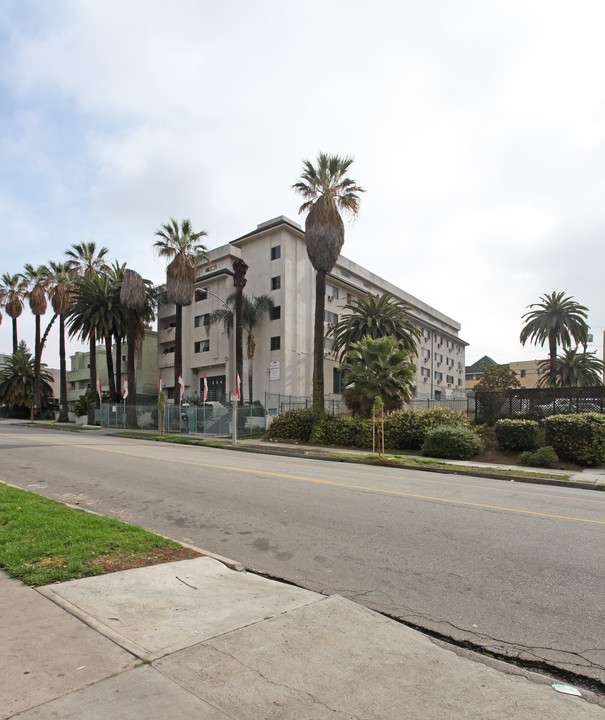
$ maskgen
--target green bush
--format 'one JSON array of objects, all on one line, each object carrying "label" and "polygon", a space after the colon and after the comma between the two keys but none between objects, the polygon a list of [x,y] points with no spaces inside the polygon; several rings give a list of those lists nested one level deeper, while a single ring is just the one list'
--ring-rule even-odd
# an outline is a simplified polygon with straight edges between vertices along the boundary
[{"label": "green bush", "polygon": [[585,413],[581,414],[559,415],[550,416],[544,419],[546,444],[551,445],[557,454],[561,458],[580,465],[593,465],[602,462],[605,458],[605,417],[597,413]]},{"label": "green bush", "polygon": [[361,448],[367,449],[372,448],[372,420],[365,418],[354,418],[346,416],[326,416],[316,435],[316,442],[319,444],[332,445]]},{"label": "green bush", "polygon": [[282,415],[275,418],[269,427],[267,435],[269,439],[276,440],[285,440],[301,442],[308,442],[311,434],[313,422],[312,408],[291,410]]},{"label": "green bush", "polygon": [[528,450],[520,454],[519,461],[521,465],[536,467],[550,467],[559,460],[558,456],[552,446],[545,446],[533,451]]},{"label": "green bush", "polygon": [[421,448],[426,436],[427,430],[437,426],[461,426],[466,427],[470,425],[470,421],[464,413],[446,408],[436,408],[427,410],[421,410],[415,409],[395,411],[385,416],[385,444],[387,448],[404,450],[408,449],[417,450]]},{"label": "green bush", "polygon": [[500,448],[506,451],[522,451],[531,450],[536,447],[539,426],[537,422],[530,420],[522,419],[499,419],[495,425],[495,435]]},{"label": "green bush", "polygon": [[484,448],[484,443],[470,427],[443,425],[431,428],[427,430],[425,439],[421,449],[422,455],[439,458],[462,459],[468,459],[477,454]]}]

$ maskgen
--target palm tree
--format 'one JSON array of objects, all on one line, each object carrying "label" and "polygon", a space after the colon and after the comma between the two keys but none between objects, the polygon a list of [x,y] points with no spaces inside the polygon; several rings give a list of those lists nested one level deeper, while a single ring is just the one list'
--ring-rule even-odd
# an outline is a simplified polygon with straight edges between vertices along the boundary
[{"label": "palm tree", "polygon": [[[261,321],[264,315],[271,312],[274,306],[273,298],[266,294],[251,297],[242,294],[242,326],[246,333],[246,350],[248,362],[248,393],[249,403],[253,404],[253,360],[256,348],[254,329]],[[209,325],[221,322],[229,335],[233,324],[234,312],[226,307],[211,312],[209,318]],[[234,306],[236,295],[231,294],[225,302],[230,306]]]},{"label": "palm tree", "polygon": [[14,274],[4,273],[1,278],[0,291],[0,297],[6,312],[12,320],[13,344],[13,355],[18,351],[17,319],[21,316],[23,308],[23,300],[25,289],[25,283],[21,274]]},{"label": "palm tree", "polygon": [[348,349],[351,345],[367,336],[376,339],[387,336],[394,337],[400,344],[402,349],[408,351],[412,357],[417,355],[416,343],[421,340],[421,332],[409,318],[409,311],[413,308],[410,304],[387,293],[383,295],[373,295],[369,292],[366,296],[354,299],[345,305],[343,309],[351,311],[342,315],[338,323],[331,329],[329,334],[334,338],[333,353],[339,353],[341,361],[345,356]]},{"label": "palm tree", "polygon": [[303,160],[303,170],[300,181],[292,186],[305,200],[299,209],[300,213],[307,213],[305,224],[305,236],[308,256],[316,272],[316,290],[314,324],[313,365],[313,405],[314,429],[319,424],[324,413],[324,326],[326,274],[331,271],[338,258],[344,242],[344,224],[339,211],[350,213],[354,217],[358,214],[360,202],[359,193],[365,191],[346,175],[354,158],[319,153],[316,167],[308,160]]},{"label": "palm tree", "polygon": [[556,370],[557,346],[561,345],[564,349],[572,346],[572,340],[577,344],[587,344],[588,326],[586,322],[588,310],[585,306],[579,304],[571,297],[566,296],[564,292],[554,292],[550,295],[546,294],[540,298],[541,302],[529,305],[530,311],[522,316],[525,323],[520,335],[520,340],[523,346],[528,339],[535,344],[542,346],[547,342],[549,347],[549,362],[548,385],[555,387],[557,375]]},{"label": "palm tree", "polygon": [[60,368],[60,389],[59,422],[68,422],[67,379],[65,336],[65,321],[66,315],[72,301],[72,292],[74,277],[68,262],[60,263],[49,261],[50,278],[50,298],[54,313],[59,316],[59,346]]},{"label": "palm tree", "polygon": [[168,302],[176,305],[174,384],[175,389],[182,372],[182,308],[191,304],[194,295],[197,264],[201,259],[205,259],[206,247],[199,242],[200,238],[207,236],[207,231],[194,232],[190,220],[184,218],[180,227],[175,219],[170,218],[170,222],[161,226],[155,234],[159,239],[153,244],[158,256],[172,260],[167,267],[166,293]]},{"label": "palm tree", "polygon": [[[13,405],[30,407],[30,419],[33,419],[33,412],[36,401],[35,382],[35,362],[30,353],[17,352],[6,358],[0,370],[0,402]],[[47,370],[41,370],[39,378],[41,402],[46,402],[53,396],[52,381],[52,376]]]},{"label": "palm tree", "polygon": [[[114,328],[115,354],[115,395],[114,400],[119,403],[122,384],[122,371],[121,367],[122,359],[122,341],[127,335],[127,316],[126,319],[126,324],[117,324]],[[119,264],[116,260],[108,270],[108,272],[114,285],[120,291],[125,276],[126,268],[126,263]]]},{"label": "palm tree", "polygon": [[[579,352],[579,346],[574,349],[566,348],[563,356],[558,356],[556,360],[556,387],[590,387],[603,385],[602,375],[604,366],[602,361],[596,357],[593,353]],[[550,360],[542,360],[538,366],[538,371],[543,374],[538,383],[538,387],[552,386],[549,373],[550,367]]]},{"label": "palm tree", "polygon": [[342,367],[346,373],[345,378],[346,387],[344,393],[347,404],[353,411],[354,415],[368,416],[371,412],[376,397],[381,397],[386,411],[399,409],[403,402],[408,402],[412,397],[411,389],[415,376],[415,366],[408,351],[402,349],[399,343],[392,337],[388,336],[376,339],[367,336],[361,340],[353,343],[347,356],[347,361]]},{"label": "palm tree", "polygon": [[[106,247],[101,247],[98,251],[95,242],[81,242],[83,243],[72,244],[71,249],[67,250],[66,253],[71,268],[79,275],[85,279],[89,280],[100,273],[105,272],[108,267],[104,258],[109,251]],[[93,331],[89,336],[89,349],[90,357],[89,362],[90,378],[89,383],[90,389],[94,390],[97,380],[96,353],[96,335]],[[88,423],[92,424],[94,420],[94,412],[91,406],[89,410]]]},{"label": "palm tree", "polygon": [[49,285],[49,269],[42,265],[35,268],[29,262],[24,265],[25,272],[23,277],[28,286],[26,294],[31,310],[35,317],[34,373],[34,383],[35,405],[40,411],[42,401],[40,380],[41,358],[43,347],[41,332],[41,316],[45,314],[47,309],[47,293]]}]

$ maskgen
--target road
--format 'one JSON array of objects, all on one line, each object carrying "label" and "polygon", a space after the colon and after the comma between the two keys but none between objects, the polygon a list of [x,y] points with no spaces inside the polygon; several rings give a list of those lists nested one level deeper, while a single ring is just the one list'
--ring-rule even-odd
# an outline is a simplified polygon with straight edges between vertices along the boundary
[{"label": "road", "polygon": [[604,581],[605,495],[599,492],[421,472],[133,440],[92,433],[82,434],[4,425],[0,425],[0,480],[130,522],[240,562],[247,568],[327,594],[339,594],[371,608],[442,635],[529,662],[547,663],[605,683]]}]

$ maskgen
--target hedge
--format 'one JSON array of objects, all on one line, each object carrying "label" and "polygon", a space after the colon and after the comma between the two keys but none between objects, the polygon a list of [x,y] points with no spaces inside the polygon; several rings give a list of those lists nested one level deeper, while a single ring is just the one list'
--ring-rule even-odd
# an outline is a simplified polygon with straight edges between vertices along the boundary
[{"label": "hedge", "polygon": [[464,460],[472,457],[480,452],[484,448],[484,443],[478,435],[470,428],[463,426],[449,426],[445,425],[431,428],[427,431],[425,440],[422,446],[422,454],[430,457],[456,459]]},{"label": "hedge", "polygon": [[521,451],[532,450],[536,446],[539,426],[537,422],[525,419],[500,419],[495,424],[495,435],[501,449],[508,451]]},{"label": "hedge", "polygon": [[313,422],[312,408],[291,410],[278,417],[274,418],[268,429],[267,435],[269,439],[280,440],[303,442],[308,442],[310,438]]},{"label": "hedge", "polygon": [[605,461],[605,416],[595,413],[584,413],[582,414],[558,415],[551,416],[544,419],[546,444],[552,446],[559,458],[581,465],[593,465]]}]

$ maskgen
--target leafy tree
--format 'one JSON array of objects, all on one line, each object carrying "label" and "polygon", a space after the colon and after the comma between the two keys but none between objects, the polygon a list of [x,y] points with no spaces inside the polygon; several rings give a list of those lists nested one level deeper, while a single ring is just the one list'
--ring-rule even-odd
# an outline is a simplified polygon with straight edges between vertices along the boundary
[{"label": "leafy tree", "polygon": [[484,366],[480,380],[475,385],[474,389],[478,391],[499,392],[512,388],[517,388],[522,386],[516,372],[507,365],[502,365],[490,364]]},{"label": "leafy tree", "polygon": [[416,343],[420,341],[421,335],[420,331],[409,318],[409,311],[412,306],[405,301],[396,298],[387,293],[380,295],[373,295],[369,292],[366,296],[354,299],[342,308],[351,311],[343,314],[337,324],[331,329],[329,334],[334,338],[333,351],[343,359],[351,345],[367,336],[376,339],[387,336],[393,337],[400,343],[401,347],[413,356],[417,354]]},{"label": "leafy tree", "polygon": [[358,214],[360,203],[359,194],[365,191],[346,175],[354,159],[320,153],[315,167],[309,160],[303,160],[303,169],[300,180],[292,188],[306,200],[299,209],[299,213],[307,213],[305,224],[305,237],[308,256],[316,272],[316,286],[313,355],[313,406],[314,428],[320,423],[324,413],[324,326],[326,274],[331,271],[338,258],[344,242],[344,224],[339,211],[350,213],[354,217]]},{"label": "leafy tree", "polygon": [[[99,274],[105,272],[108,268],[105,257],[109,251],[105,246],[98,249],[95,242],[83,242],[76,244],[72,244],[71,249],[66,251],[70,268],[86,280],[90,280]],[[88,335],[89,341],[89,351],[90,355],[89,362],[89,383],[90,389],[94,389],[97,381],[96,352],[96,334],[94,330]],[[92,425],[94,421],[94,411],[90,409],[87,422]]]},{"label": "leafy tree", "polygon": [[26,287],[26,284],[21,274],[15,274],[3,273],[0,283],[0,301],[4,307],[7,313],[12,320],[13,348],[13,354],[18,352],[18,344],[17,321],[22,313],[23,307],[23,299]]},{"label": "leafy tree", "polygon": [[415,377],[415,366],[408,351],[403,350],[394,338],[387,336],[375,340],[366,336],[365,338],[352,344],[342,369],[346,372],[344,397],[348,407],[352,409],[354,415],[369,416],[376,398],[381,397],[386,411],[398,410],[404,402],[409,402],[412,398],[412,387]]},{"label": "leafy tree", "polygon": [[588,309],[563,292],[554,292],[550,294],[546,294],[540,298],[541,302],[529,305],[530,311],[522,316],[525,323],[520,335],[520,340],[523,345],[529,340],[533,343],[542,346],[547,342],[549,349],[549,358],[548,385],[556,387],[557,375],[556,370],[557,348],[560,344],[564,349],[569,348],[574,344],[587,344],[588,326],[586,322]]},{"label": "leafy tree", "polygon": [[[274,303],[271,297],[266,294],[251,297],[242,294],[242,326],[246,333],[246,348],[248,363],[248,393],[249,403],[253,404],[253,362],[256,346],[254,331],[255,327],[260,323],[263,317],[273,309]],[[234,312],[225,306],[210,313],[209,324],[221,323],[229,335],[233,326]],[[230,307],[235,305],[235,293],[227,298],[226,302]]]},{"label": "leafy tree", "polygon": [[[6,358],[0,370],[0,401],[10,405],[29,407],[32,419],[35,400],[35,362],[30,353],[17,352]],[[45,369],[41,369],[39,378],[40,382],[40,390],[41,404],[45,404],[53,397],[52,381],[52,374]]]},{"label": "leafy tree", "polygon": [[194,294],[197,265],[200,260],[205,258],[207,248],[199,242],[200,238],[207,236],[207,231],[194,232],[189,219],[184,219],[180,225],[171,217],[169,223],[163,225],[155,234],[159,239],[153,244],[158,255],[171,260],[167,267],[167,274],[166,291],[168,302],[176,305],[174,384],[176,390],[178,379],[182,372],[182,308],[191,304]]},{"label": "leafy tree", "polygon": [[68,263],[59,263],[50,261],[49,268],[50,298],[54,313],[59,316],[59,353],[60,363],[59,422],[68,422],[67,377],[65,337],[65,319],[72,301],[72,293],[74,277]]},{"label": "leafy tree", "polygon": [[[603,385],[603,362],[592,353],[580,352],[577,346],[575,349],[566,348],[563,355],[556,358],[555,369],[556,374],[555,385],[559,387],[589,387]],[[553,386],[551,381],[549,360],[542,360],[538,366],[538,370],[542,375],[538,382],[538,387]]]}]

